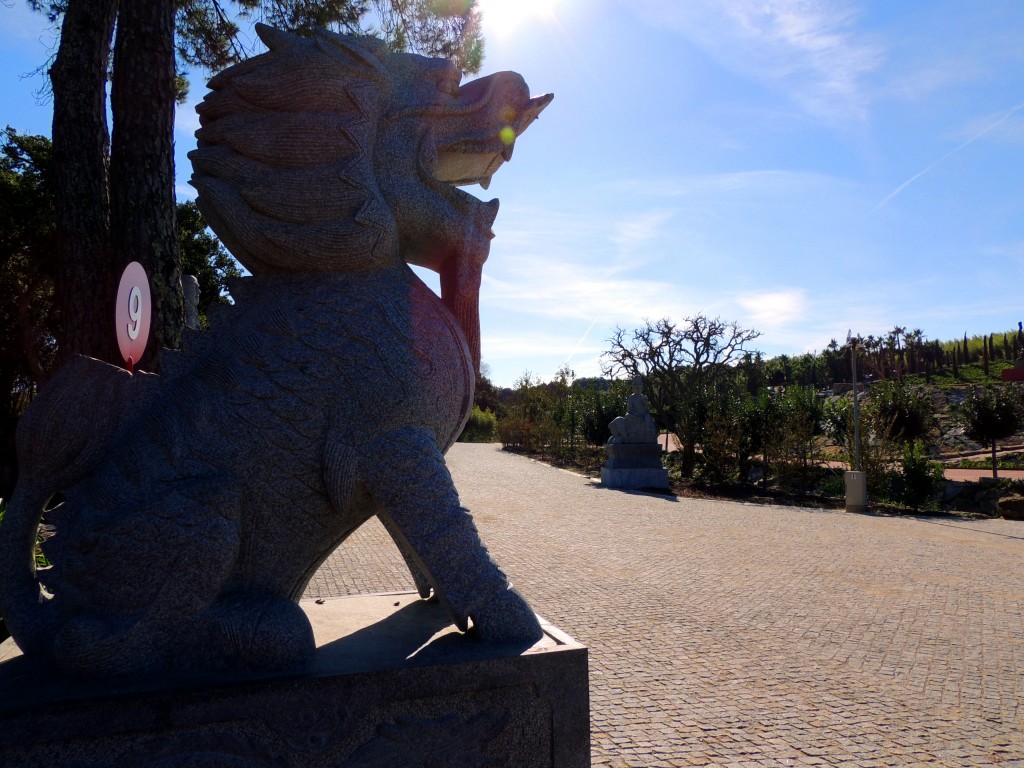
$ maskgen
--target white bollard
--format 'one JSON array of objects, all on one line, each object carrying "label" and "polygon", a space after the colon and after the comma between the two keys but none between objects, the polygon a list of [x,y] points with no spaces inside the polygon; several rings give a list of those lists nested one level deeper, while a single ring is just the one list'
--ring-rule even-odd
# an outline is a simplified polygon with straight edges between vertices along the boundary
[{"label": "white bollard", "polygon": [[846,500],[846,512],[865,512],[867,508],[866,477],[866,473],[862,471],[846,471],[845,476]]}]

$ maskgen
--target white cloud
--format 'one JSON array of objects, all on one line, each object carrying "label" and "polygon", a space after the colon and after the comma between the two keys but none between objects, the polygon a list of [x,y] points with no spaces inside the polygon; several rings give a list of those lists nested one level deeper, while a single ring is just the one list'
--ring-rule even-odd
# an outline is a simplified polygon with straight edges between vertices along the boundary
[{"label": "white cloud", "polygon": [[997,115],[987,117],[974,123],[966,139],[896,187],[876,205],[874,211],[881,209],[913,183],[930,172],[949,158],[977,141],[992,134],[1007,125],[1016,114],[1024,109],[1024,102],[1010,108]]},{"label": "white cloud", "polygon": [[572,319],[591,322],[596,315],[606,318],[609,324],[620,321],[634,321],[644,318],[686,314],[686,302],[679,289],[661,280],[622,276],[622,268],[603,264],[583,264],[546,257],[519,256],[505,259],[500,276],[485,273],[480,300],[489,307],[553,319]]},{"label": "white cloud", "polygon": [[849,188],[850,183],[838,178],[824,174],[812,172],[767,169],[727,173],[624,180],[608,183],[604,186],[609,192],[660,198],[698,197],[705,201],[709,194],[722,194],[755,193],[777,198],[781,195],[796,192],[806,192],[824,187]]},{"label": "white cloud", "polygon": [[[565,357],[571,353],[575,340],[568,336],[561,337],[547,332],[522,333],[518,332],[503,332],[501,333],[485,333],[482,344],[484,355],[488,360],[501,360],[525,357]],[[580,348],[578,354],[594,354],[603,350],[603,339]]]},{"label": "white cloud", "polygon": [[1018,241],[993,245],[984,249],[984,253],[1001,259],[1007,259],[1017,264],[1024,265],[1024,239]]},{"label": "white cloud", "polygon": [[750,319],[752,326],[760,330],[769,329],[784,328],[794,323],[804,320],[808,305],[804,290],[797,288],[788,288],[739,296],[736,301]]},{"label": "white cloud", "polygon": [[590,334],[582,345],[579,338],[568,332],[575,329],[575,325],[563,325],[561,329],[551,329],[527,332],[508,330],[491,332],[485,324],[482,330],[482,356],[492,371],[492,380],[507,387],[528,368],[533,375],[547,381],[553,378],[558,369],[567,363],[575,373],[577,378],[587,376],[600,376],[600,355],[605,351],[607,330],[603,328]]},{"label": "white cloud", "polygon": [[630,252],[637,246],[652,240],[659,232],[662,226],[672,218],[675,212],[668,210],[657,210],[630,215],[614,223],[611,239],[625,252]]},{"label": "white cloud", "polygon": [[920,65],[911,71],[895,76],[879,91],[879,95],[910,101],[921,101],[939,92],[951,87],[965,84],[976,80],[987,71],[978,61],[966,56],[951,58],[944,55],[942,61]]},{"label": "white cloud", "polygon": [[629,0],[651,25],[678,30],[728,69],[784,92],[807,112],[830,123],[864,122],[868,118],[869,100],[863,80],[882,64],[884,50],[880,44],[857,31],[855,25],[858,14],[853,6],[839,0],[688,0],[671,4],[656,0]]},{"label": "white cloud", "polygon": [[1024,116],[1020,111],[1024,105],[1019,105],[1011,110],[1009,114],[1005,111],[981,117],[970,121],[956,136],[965,141],[970,141],[982,138],[989,141],[994,141],[1007,144],[1019,145],[1024,144]]}]

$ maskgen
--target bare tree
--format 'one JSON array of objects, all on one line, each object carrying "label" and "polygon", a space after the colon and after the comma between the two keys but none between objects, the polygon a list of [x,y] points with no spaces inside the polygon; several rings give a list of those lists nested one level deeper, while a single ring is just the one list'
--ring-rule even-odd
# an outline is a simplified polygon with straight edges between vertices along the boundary
[{"label": "bare tree", "polygon": [[724,378],[731,378],[737,364],[748,351],[747,345],[761,335],[758,331],[742,328],[735,322],[698,314],[676,323],[667,318],[652,322],[646,319],[644,326],[630,332],[617,327],[609,341],[611,349],[603,355],[602,370],[608,376],[643,376],[654,419],[659,428],[675,432],[682,442],[684,475],[692,471],[698,445],[702,439],[711,400]]}]

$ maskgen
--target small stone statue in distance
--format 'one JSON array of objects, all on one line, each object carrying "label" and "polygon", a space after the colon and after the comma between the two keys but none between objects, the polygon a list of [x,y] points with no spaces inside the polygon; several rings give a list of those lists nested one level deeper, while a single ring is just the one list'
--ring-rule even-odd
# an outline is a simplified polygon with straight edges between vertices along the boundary
[{"label": "small stone statue in distance", "polygon": [[643,377],[637,374],[632,380],[632,393],[627,401],[627,412],[625,416],[616,417],[609,425],[611,435],[609,442],[615,444],[627,444],[657,443],[657,428],[650,414],[649,400],[643,393]]},{"label": "small stone statue in distance", "polygon": [[650,412],[649,400],[643,393],[643,378],[637,374],[632,381],[632,393],[627,401],[627,414],[616,418],[608,425],[611,435],[606,444],[608,456],[605,464],[601,470],[601,481],[604,486],[614,488],[644,488],[667,490],[669,486],[667,470],[663,467],[657,429]]},{"label": "small stone statue in distance", "polygon": [[[17,440],[21,476],[0,529],[0,614],[23,652],[80,676],[209,668],[297,669],[311,662],[315,647],[309,621],[296,603],[316,569],[353,531],[376,514],[403,553],[422,596],[436,595],[463,631],[471,621],[482,638],[528,644],[542,635],[534,614],[490,558],[442,459],[468,419],[479,358],[478,291],[498,207],[459,190],[460,185],[482,184],[511,156],[514,142],[552,98],[531,98],[522,77],[505,71],[460,86],[460,72],[448,61],[392,52],[379,40],[317,31],[310,39],[259,25],[256,31],[270,50],[219,73],[199,108],[198,148],[191,153],[200,210],[223,242],[253,275],[230,286],[235,303],[210,317],[212,331],[186,331],[184,353],[164,352],[161,375],[129,372],[89,358],[75,357],[48,384],[21,420]],[[45,515],[56,532],[44,548],[54,568],[36,573],[31,554],[42,510],[59,493],[64,501]],[[437,270],[442,278],[440,299],[411,271],[409,263]]]}]

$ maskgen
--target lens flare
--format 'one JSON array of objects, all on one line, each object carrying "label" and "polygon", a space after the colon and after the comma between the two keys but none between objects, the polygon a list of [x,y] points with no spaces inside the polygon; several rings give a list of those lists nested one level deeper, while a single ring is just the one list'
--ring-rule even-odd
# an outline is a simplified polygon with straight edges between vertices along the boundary
[{"label": "lens flare", "polygon": [[554,17],[553,9],[559,0],[477,0],[476,7],[481,12],[485,34],[503,36],[513,32],[522,25],[539,20],[548,20]]}]

